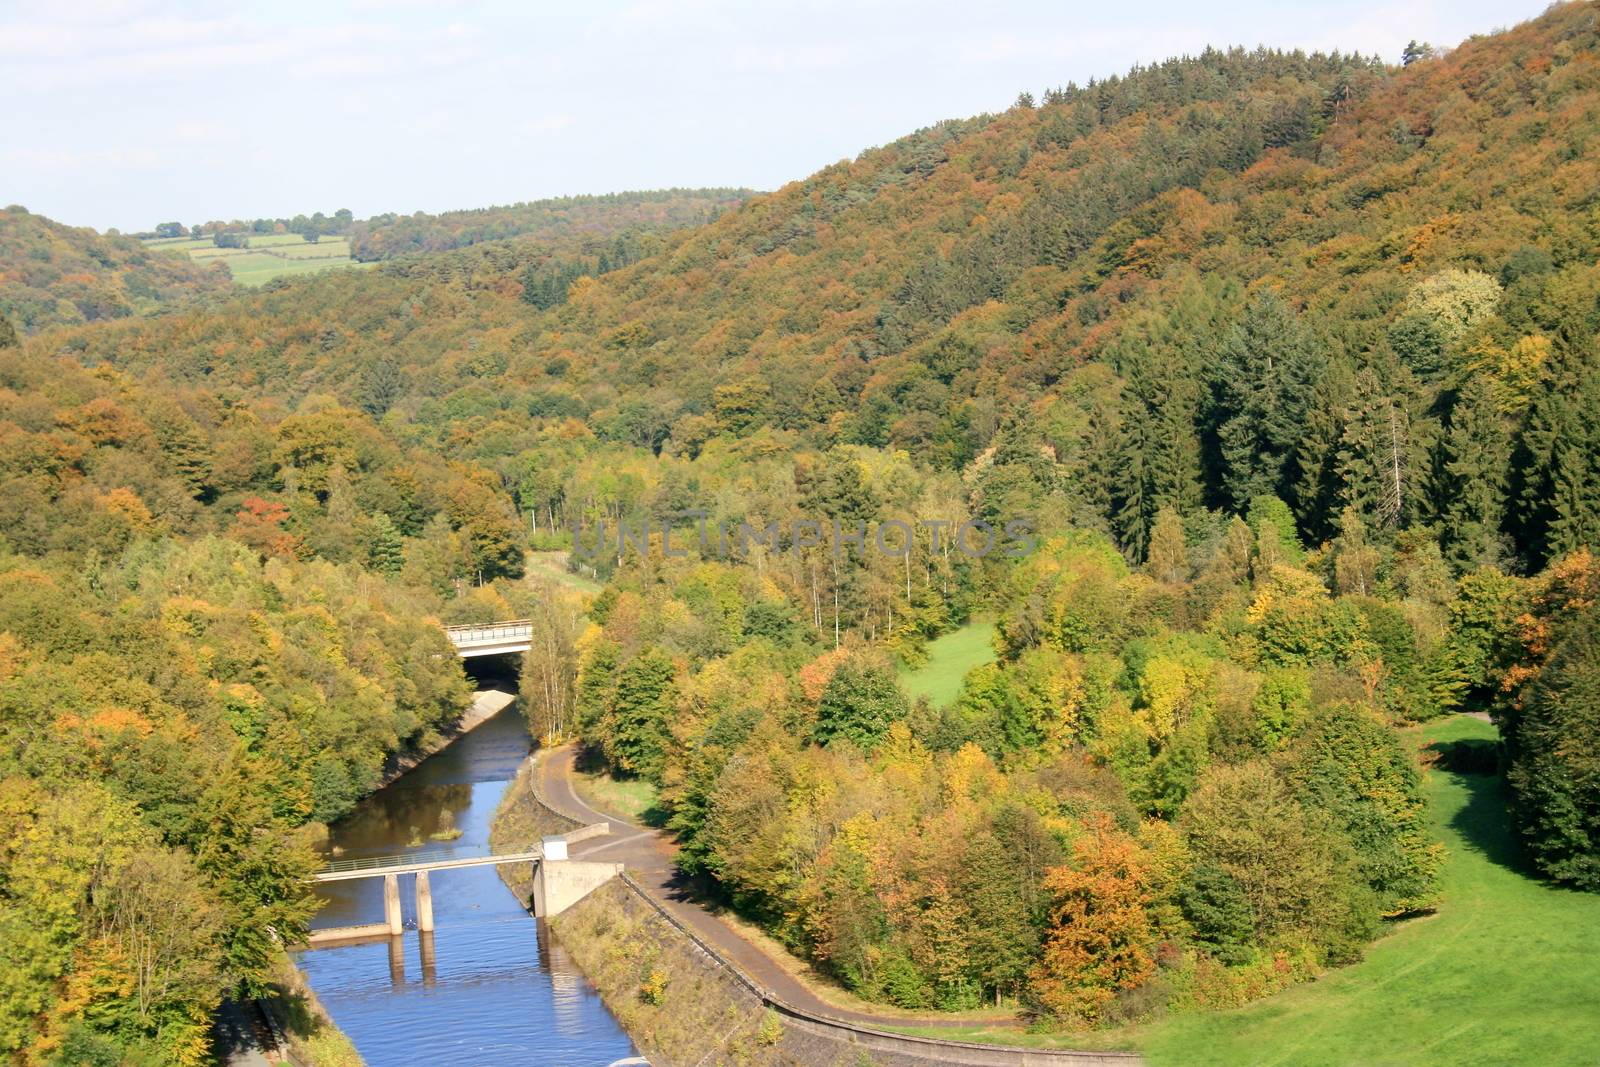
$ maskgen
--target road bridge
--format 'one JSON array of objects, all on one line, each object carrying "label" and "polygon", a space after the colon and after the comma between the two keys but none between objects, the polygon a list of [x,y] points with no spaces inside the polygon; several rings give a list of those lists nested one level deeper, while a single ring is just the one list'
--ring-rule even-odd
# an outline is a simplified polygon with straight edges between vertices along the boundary
[{"label": "road bridge", "polygon": [[462,658],[527,652],[531,644],[533,625],[531,620],[510,620],[485,624],[469,624],[444,627],[446,632]]}]

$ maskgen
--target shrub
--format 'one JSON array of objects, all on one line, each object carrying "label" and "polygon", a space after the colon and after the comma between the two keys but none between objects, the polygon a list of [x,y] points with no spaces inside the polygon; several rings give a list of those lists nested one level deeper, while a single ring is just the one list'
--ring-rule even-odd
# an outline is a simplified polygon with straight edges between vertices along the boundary
[{"label": "shrub", "polygon": [[780,1016],[775,1010],[769,1007],[764,1012],[756,1036],[756,1040],[760,1045],[768,1047],[777,1045],[782,1039],[784,1032]]},{"label": "shrub", "polygon": [[641,984],[639,993],[641,1001],[654,1006],[659,1006],[664,1003],[670,979],[667,973],[659,968],[653,968]]}]

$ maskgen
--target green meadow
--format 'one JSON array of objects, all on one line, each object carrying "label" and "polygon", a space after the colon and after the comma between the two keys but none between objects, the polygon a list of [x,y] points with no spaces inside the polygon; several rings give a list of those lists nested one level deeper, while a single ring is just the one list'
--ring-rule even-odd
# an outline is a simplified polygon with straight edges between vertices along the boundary
[{"label": "green meadow", "polygon": [[941,707],[953,701],[959,692],[963,678],[973,667],[993,661],[996,657],[992,641],[994,626],[991,621],[974,621],[931,642],[928,647],[928,659],[918,668],[901,670],[899,680],[902,689],[914,700],[923,696],[935,707]]},{"label": "green meadow", "polygon": [[209,238],[199,240],[187,237],[152,239],[144,242],[149,247],[183,251],[194,261],[203,265],[221,261],[227,265],[234,279],[242,285],[259,286],[278,277],[318,272],[336,267],[365,266],[351,259],[348,241],[342,237],[325,237],[314,243],[306,241],[300,234],[251,234],[248,248],[217,248]]}]

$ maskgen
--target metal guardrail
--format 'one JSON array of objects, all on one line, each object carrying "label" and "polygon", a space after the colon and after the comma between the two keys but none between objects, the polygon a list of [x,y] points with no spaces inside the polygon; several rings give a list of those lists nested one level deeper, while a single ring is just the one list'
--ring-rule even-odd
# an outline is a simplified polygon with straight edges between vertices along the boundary
[{"label": "metal guardrail", "polygon": [[542,849],[536,848],[525,852],[473,856],[448,853],[422,853],[385,857],[370,857],[356,860],[338,861],[340,867],[325,867],[312,874],[313,882],[327,882],[393,875],[538,861],[544,858]]},{"label": "metal guardrail", "polygon": [[318,869],[317,873],[341,873],[397,866],[402,866],[471,858],[446,850],[434,850],[434,851],[348,859],[344,860],[331,860]]},{"label": "metal guardrail", "polygon": [[445,627],[446,633],[457,646],[469,645],[484,642],[530,637],[533,629],[532,620],[510,620],[489,624],[465,624]]}]

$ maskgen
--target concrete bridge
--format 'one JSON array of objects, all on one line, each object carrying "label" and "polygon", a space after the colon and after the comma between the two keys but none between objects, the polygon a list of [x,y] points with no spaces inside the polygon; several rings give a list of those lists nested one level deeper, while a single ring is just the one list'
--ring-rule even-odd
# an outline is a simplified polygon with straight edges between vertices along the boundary
[{"label": "concrete bridge", "polygon": [[512,620],[501,622],[482,624],[470,624],[445,627],[446,632],[462,658],[525,652],[530,648],[533,626],[531,620]]},{"label": "concrete bridge", "polygon": [[373,878],[384,879],[384,922],[313,930],[308,937],[308,945],[377,937],[395,937],[404,933],[399,880],[402,875],[414,875],[418,933],[430,934],[434,929],[430,872],[517,863],[534,863],[534,914],[539,917],[556,916],[622,871],[623,864],[573,860],[568,857],[568,844],[611,833],[608,822],[588,825],[562,835],[545,837],[536,850],[483,856],[464,856],[441,851],[331,861],[311,877],[317,883]]}]

